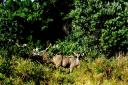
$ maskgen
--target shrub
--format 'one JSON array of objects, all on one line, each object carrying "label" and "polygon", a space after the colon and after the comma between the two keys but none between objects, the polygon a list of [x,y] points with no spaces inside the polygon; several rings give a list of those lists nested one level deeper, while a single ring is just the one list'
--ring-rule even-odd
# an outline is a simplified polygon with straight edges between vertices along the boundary
[{"label": "shrub", "polygon": [[[68,14],[66,18],[73,18],[72,24],[73,30],[75,30],[74,34],[78,40],[83,36],[83,38],[82,38],[84,41],[83,43],[82,41],[83,49],[93,49],[90,51],[94,50],[94,52],[106,54],[107,56],[111,56],[116,54],[116,53],[120,51],[127,52],[128,38],[126,37],[128,36],[127,23],[128,23],[126,19],[127,19],[127,4],[128,2],[126,1],[119,0],[119,1],[109,1],[94,0],[84,1],[76,0],[75,2],[74,0],[75,9],[74,9]],[[77,36],[78,28],[84,32],[80,33],[79,34],[79,39]],[[86,42],[87,46],[84,47],[85,42]],[[86,39],[83,39],[85,38],[86,36]],[[77,39],[76,42],[78,42]],[[73,39],[73,36],[72,37]]]}]

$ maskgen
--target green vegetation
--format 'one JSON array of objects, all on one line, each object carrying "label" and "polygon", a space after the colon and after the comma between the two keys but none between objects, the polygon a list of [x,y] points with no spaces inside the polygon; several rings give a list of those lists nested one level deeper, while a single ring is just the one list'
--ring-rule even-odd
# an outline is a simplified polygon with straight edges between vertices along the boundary
[{"label": "green vegetation", "polygon": [[108,59],[104,58],[106,57],[100,56],[94,60],[88,59],[88,58],[83,61],[81,61],[81,65],[79,68],[75,68],[72,73],[68,73],[69,70],[61,67],[55,70],[54,70],[46,65],[41,64],[39,63],[33,62],[29,60],[25,60],[21,58],[18,59],[13,56],[13,58],[10,62],[9,65],[6,64],[4,59],[1,56],[0,59],[1,70],[0,77],[0,84],[3,85],[36,85],[34,84],[39,85],[39,84],[44,85],[48,84],[49,85],[61,85],[59,84],[68,85],[77,85],[96,85],[100,84],[105,85],[127,85],[128,81],[128,73],[127,75],[128,69],[128,58],[127,56],[123,57],[125,56],[114,58]]},{"label": "green vegetation", "polygon": [[[128,69],[128,57],[127,59],[128,43],[128,1],[124,0],[36,0],[32,2],[31,0],[6,0],[6,2],[4,5],[0,0],[0,84],[3,85],[61,85],[59,84],[68,85],[126,85],[128,82],[128,77],[127,73]],[[32,56],[33,49],[40,48],[39,50],[43,50],[49,48],[45,51],[49,54],[48,58],[51,58],[54,54],[58,53],[62,53],[65,55],[70,55],[74,52],[78,52],[85,53],[84,57],[81,61],[81,65],[79,68],[75,68],[72,73],[68,73],[69,69],[61,67],[57,69],[54,69],[52,64],[48,64],[41,61],[43,57]]]}]

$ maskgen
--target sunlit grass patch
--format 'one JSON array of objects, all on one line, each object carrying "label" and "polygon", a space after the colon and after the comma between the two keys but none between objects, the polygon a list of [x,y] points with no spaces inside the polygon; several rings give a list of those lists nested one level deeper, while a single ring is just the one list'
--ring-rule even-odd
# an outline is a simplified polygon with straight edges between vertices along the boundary
[{"label": "sunlit grass patch", "polygon": [[78,72],[79,76],[76,77],[76,79],[75,83],[78,85],[100,85],[98,84],[103,85],[127,85],[128,81],[127,79],[128,77],[127,73],[128,71],[128,62],[127,64],[128,57],[123,57],[119,59],[118,60],[118,56],[117,58],[107,59],[104,57],[98,57],[100,58],[96,58],[95,60],[88,62],[89,61],[80,63],[82,64],[80,69],[77,70],[79,70]]},{"label": "sunlit grass patch", "polygon": [[[28,85],[30,84],[30,85],[34,83],[35,84],[40,83],[40,81],[44,81],[44,83],[47,83],[48,82],[50,77],[51,77],[50,74],[51,72],[49,68],[48,67],[48,66],[43,65],[39,63],[33,62],[32,61],[27,59],[25,60],[21,58],[17,59],[15,61],[15,64],[13,59],[12,65],[13,69],[14,69],[12,77],[13,77],[14,83],[18,82],[21,83]],[[15,79],[17,80],[14,80]]]},{"label": "sunlit grass patch", "polygon": [[[69,68],[60,67],[55,69],[50,68],[49,65],[50,64],[42,64],[28,60],[30,59],[17,58],[13,56],[9,63],[10,67],[11,74],[8,76],[1,71],[0,76],[0,84],[4,84],[23,85],[33,85],[37,84],[46,85],[46,84],[51,85],[89,85],[127,85],[128,81],[128,57],[124,56],[125,57],[117,57],[109,59],[108,59],[104,57],[99,57],[95,59],[89,59],[83,60],[79,63],[81,63],[79,67],[73,69],[73,70],[70,74],[69,69]],[[1,66],[5,64],[5,59],[1,57],[0,58],[0,64]],[[1,67],[2,69],[4,68],[2,67]]]}]

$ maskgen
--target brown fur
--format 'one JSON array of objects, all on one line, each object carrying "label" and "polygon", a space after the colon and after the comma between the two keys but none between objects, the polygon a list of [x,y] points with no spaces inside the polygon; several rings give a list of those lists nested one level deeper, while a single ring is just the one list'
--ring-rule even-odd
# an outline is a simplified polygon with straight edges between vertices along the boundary
[{"label": "brown fur", "polygon": [[57,68],[60,66],[61,66],[62,59],[62,55],[58,55],[58,54],[54,56],[53,57],[53,58],[51,62],[55,65],[56,69]]},{"label": "brown fur", "polygon": [[67,67],[67,65],[70,70],[70,73],[72,71],[74,67],[76,67],[80,65],[80,59],[79,61],[80,54],[76,54],[74,55],[78,57],[76,58],[73,56],[64,56],[59,54],[58,56],[58,54],[54,56],[53,55],[52,62],[55,66],[57,69],[59,66],[66,67]]}]

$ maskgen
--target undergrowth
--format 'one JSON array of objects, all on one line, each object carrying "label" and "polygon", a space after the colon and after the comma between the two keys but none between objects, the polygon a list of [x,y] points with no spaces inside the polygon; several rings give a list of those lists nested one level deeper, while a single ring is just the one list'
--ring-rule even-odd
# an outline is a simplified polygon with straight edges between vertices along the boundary
[{"label": "undergrowth", "polygon": [[28,59],[16,58],[14,55],[12,58],[10,62],[9,61],[8,71],[10,71],[8,75],[5,72],[7,71],[2,71],[6,68],[3,68],[5,64],[5,59],[0,56],[0,71],[1,69],[0,76],[0,84],[3,85],[43,85],[127,85],[128,81],[128,73],[127,75],[128,69],[128,57],[126,56],[119,57],[108,59],[104,57],[99,57],[95,59],[87,58],[85,60],[81,60],[81,64],[80,67],[76,68],[74,68],[73,72],[69,73],[69,69],[61,67],[60,67],[57,69],[50,68],[50,66],[46,64],[42,64],[35,62],[32,61]]}]

